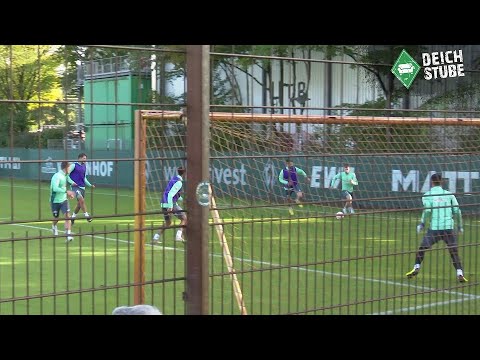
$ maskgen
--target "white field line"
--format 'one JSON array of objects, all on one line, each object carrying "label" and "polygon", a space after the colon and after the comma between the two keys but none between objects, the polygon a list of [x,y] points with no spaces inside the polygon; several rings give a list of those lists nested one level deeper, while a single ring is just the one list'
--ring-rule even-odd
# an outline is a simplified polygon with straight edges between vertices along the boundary
[{"label": "white field line", "polygon": [[[15,189],[19,189],[17,188],[24,189],[38,189],[38,187],[23,185],[15,185]],[[103,195],[115,195],[115,193],[106,193],[96,190],[92,190],[96,193],[94,194]],[[130,194],[117,194],[117,196],[122,197],[126,197],[133,198],[134,196]],[[10,187],[10,184],[0,184],[0,187]],[[48,188],[44,188],[46,189],[41,189],[47,191],[48,191]]]},{"label": "white field line", "polygon": [[[389,285],[408,287],[418,289],[433,291],[436,289],[417,285],[401,283],[393,281],[367,278],[363,277],[353,276],[325,271],[300,267],[293,267],[301,271],[317,273],[344,278],[348,278],[359,281],[374,282]],[[480,296],[472,294],[466,294],[454,291],[442,290],[441,293],[459,296],[463,298],[434,303],[399,309],[389,311],[380,313],[375,313],[370,315],[383,315],[392,314],[396,312],[403,312],[425,308],[444,305],[469,300],[475,300],[480,299]],[[281,266],[278,264],[262,261],[250,259],[244,259],[235,257],[234,260],[271,266]],[[161,250],[177,250],[182,252],[186,251],[184,249],[160,246],[156,246],[149,244],[145,245]],[[111,238],[93,235],[92,237],[125,243],[130,243],[130,241]],[[12,225],[49,231],[50,229],[41,227],[21,224],[14,224]],[[211,254],[212,257],[224,257],[220,254]]]},{"label": "white field line", "polygon": [[[104,239],[112,241],[117,241],[123,243],[131,243],[130,241],[112,238],[100,236],[98,235],[85,235],[83,236],[88,237],[92,236],[94,238]],[[21,224],[8,224],[11,225],[30,228],[41,230],[50,231],[52,230],[49,228],[42,227],[29,225]],[[181,250],[179,249],[169,247],[162,247],[162,249],[171,250]],[[151,244],[146,243],[145,245],[147,246],[159,248],[158,247]],[[57,231],[65,233],[65,231],[60,229]],[[75,238],[75,232],[71,235]],[[4,218],[0,218],[1,219],[6,219]]]},{"label": "white field line", "polygon": [[454,303],[462,302],[472,300],[476,300],[480,298],[480,296],[473,295],[469,295],[465,294],[466,298],[455,299],[451,300],[434,303],[427,304],[404,308],[399,309],[391,310],[384,312],[368,314],[369,315],[391,315],[395,313],[402,312],[416,311],[416,310],[438,306],[442,306],[447,305]]}]

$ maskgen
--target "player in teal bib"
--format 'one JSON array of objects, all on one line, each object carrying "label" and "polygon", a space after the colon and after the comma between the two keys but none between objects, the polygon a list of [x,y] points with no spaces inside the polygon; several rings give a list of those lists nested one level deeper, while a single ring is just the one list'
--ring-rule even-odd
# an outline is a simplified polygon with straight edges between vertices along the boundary
[{"label": "player in teal bib", "polygon": [[358,181],[354,172],[352,172],[349,165],[345,163],[344,167],[344,171],[338,174],[332,179],[330,184],[330,188],[334,188],[335,182],[340,179],[341,183],[341,199],[345,201],[344,207],[341,211],[346,215],[349,211],[352,215],[354,213],[353,204],[353,194],[354,186],[358,185]]},{"label": "player in teal bib", "polygon": [[65,231],[67,235],[67,242],[72,241],[73,239],[71,232],[70,209],[67,197],[73,198],[74,194],[72,191],[67,190],[67,179],[69,163],[68,161],[61,162],[61,170],[54,174],[51,179],[50,186],[50,203],[51,209],[54,219],[52,222],[52,231],[54,235],[58,235],[58,231],[57,224],[59,220],[60,211],[65,215]]}]

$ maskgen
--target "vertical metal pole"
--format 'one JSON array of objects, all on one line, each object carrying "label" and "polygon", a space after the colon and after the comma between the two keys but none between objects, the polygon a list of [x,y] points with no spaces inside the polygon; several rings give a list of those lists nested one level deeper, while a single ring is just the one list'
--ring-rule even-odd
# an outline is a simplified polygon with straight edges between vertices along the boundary
[{"label": "vertical metal pole", "polygon": [[[333,85],[332,80],[333,76],[332,75],[332,63],[328,62],[326,63],[325,64],[325,90],[326,88],[325,95],[325,107],[331,108],[333,103],[332,100],[332,95]],[[331,109],[327,110],[325,114],[327,115],[331,115]],[[331,60],[331,57],[329,53],[327,56],[327,60]],[[343,86],[343,84],[340,85]],[[342,66],[344,65],[339,65]]]},{"label": "vertical metal pole", "polygon": [[188,212],[188,219],[186,227],[186,292],[185,297],[187,315],[197,315],[208,314],[208,207],[202,206],[196,200],[196,186],[203,181],[209,181],[209,141],[210,137],[209,130],[210,76],[209,45],[188,45],[187,50],[186,68],[187,72],[187,135],[186,139],[187,151],[186,203]]},{"label": "vertical metal pole", "polygon": [[146,204],[145,195],[146,185],[145,160],[137,160],[146,158],[146,127],[142,118],[140,110],[135,110],[135,135],[134,154],[135,158],[134,167],[134,208],[135,214],[134,224],[135,228],[134,239],[134,282],[140,285],[134,286],[134,304],[145,304],[145,291],[144,287],[145,279],[145,233],[143,229],[145,228],[145,214]]}]

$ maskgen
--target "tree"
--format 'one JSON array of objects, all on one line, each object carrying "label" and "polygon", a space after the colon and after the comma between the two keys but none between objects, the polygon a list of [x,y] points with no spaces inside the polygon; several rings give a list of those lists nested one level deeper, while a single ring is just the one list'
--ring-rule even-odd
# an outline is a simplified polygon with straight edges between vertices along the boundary
[{"label": "tree", "polygon": [[[213,68],[222,70],[229,83],[231,89],[230,97],[232,105],[249,105],[243,104],[243,100],[252,98],[251,90],[256,83],[260,88],[262,100],[260,108],[251,108],[253,112],[272,113],[284,113],[284,107],[289,107],[289,112],[295,114],[299,111],[302,115],[309,100],[310,81],[312,74],[312,64],[310,60],[315,52],[324,52],[328,51],[328,46],[322,45],[217,45],[211,50],[216,53],[213,57]],[[281,136],[284,131],[282,126],[275,127],[275,123],[267,125],[262,125],[262,131],[268,139],[274,140]],[[300,66],[304,66],[304,72],[306,76],[306,81],[297,82],[297,72]],[[245,74],[246,86],[240,87],[240,80]],[[238,107],[231,111],[243,112],[250,109]],[[300,125],[296,124],[296,134],[300,136],[301,130]],[[300,139],[297,135],[296,142],[297,148],[301,150]],[[285,74],[289,74],[287,79]]]},{"label": "tree", "polygon": [[40,108],[47,114],[54,104],[39,104],[32,101],[53,101],[61,97],[61,91],[58,72],[61,64],[53,55],[55,50],[55,46],[41,45],[1,45],[0,50],[0,98],[20,101],[0,105],[0,132],[3,136],[2,143],[6,145],[8,134],[28,132],[33,124],[40,124],[46,119],[41,116]]},{"label": "tree", "polygon": [[[305,107],[307,101],[311,75],[311,58],[313,52],[325,51],[326,46],[317,45],[217,45],[212,50],[217,53],[225,53],[225,56],[219,55],[214,55],[214,64],[225,72],[235,95],[235,99],[238,104],[242,103],[241,89],[238,80],[239,74],[243,73],[252,82],[260,86],[262,94],[262,113],[281,111],[284,109],[269,109],[268,107],[298,106]],[[300,90],[296,81],[298,60],[288,59],[300,57],[306,60],[300,61],[305,67],[305,72],[307,76],[307,81]],[[284,77],[285,65],[290,66],[292,77],[288,84]],[[274,67],[278,69],[279,77],[278,83],[274,84]],[[284,87],[288,87],[288,99],[284,97]],[[274,59],[270,57],[283,57],[287,59]],[[242,56],[232,56],[226,54],[238,54]],[[244,90],[248,92],[248,83]],[[245,98],[249,98],[249,94],[246,94]]]}]

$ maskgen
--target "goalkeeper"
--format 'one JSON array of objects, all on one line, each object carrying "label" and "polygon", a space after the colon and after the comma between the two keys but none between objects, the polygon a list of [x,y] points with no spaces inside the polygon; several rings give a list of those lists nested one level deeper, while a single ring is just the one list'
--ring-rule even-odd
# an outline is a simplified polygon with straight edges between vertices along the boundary
[{"label": "goalkeeper", "polygon": [[289,211],[290,215],[295,214],[291,205],[292,199],[292,195],[296,194],[295,195],[295,202],[299,204],[299,208],[304,206],[300,203],[300,199],[302,199],[303,195],[298,182],[298,175],[304,176],[309,183],[310,179],[305,172],[301,168],[295,167],[292,160],[287,159],[286,164],[287,166],[280,171],[278,178],[279,182],[284,185],[284,188],[286,197],[286,201],[289,205]]},{"label": "goalkeeper", "polygon": [[424,209],[422,213],[421,222],[417,227],[417,233],[419,233],[425,228],[425,224],[430,220],[430,225],[420,245],[416,256],[414,268],[405,275],[410,279],[419,273],[421,264],[424,258],[425,252],[442,239],[445,242],[449,251],[454,268],[455,266],[457,278],[459,282],[467,282],[463,272],[460,258],[458,252],[457,237],[454,229],[455,225],[453,217],[455,216],[457,221],[456,226],[458,233],[463,233],[462,214],[457,199],[452,193],[443,189],[441,185],[442,179],[441,174],[432,174],[431,179],[432,187],[429,191],[425,193],[422,199]]}]

